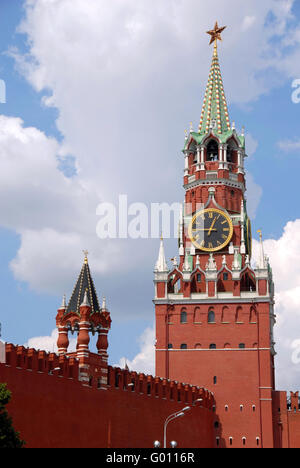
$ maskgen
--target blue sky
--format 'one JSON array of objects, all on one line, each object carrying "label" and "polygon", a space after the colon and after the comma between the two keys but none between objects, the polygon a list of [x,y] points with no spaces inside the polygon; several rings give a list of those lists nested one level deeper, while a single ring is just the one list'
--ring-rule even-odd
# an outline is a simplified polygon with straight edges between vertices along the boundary
[{"label": "blue sky", "polygon": [[[63,293],[70,295],[81,266],[83,248],[91,249],[91,267],[100,296],[105,293],[114,324],[110,335],[110,363],[115,363],[125,356],[132,361],[140,349],[140,337],[146,328],[153,326],[153,269],[158,251],[158,240],[120,241],[103,246],[98,243],[95,234],[97,201],[114,199],[121,193],[128,193],[130,201],[183,201],[182,184],[183,159],[181,153],[184,131],[191,120],[198,125],[212,53],[205,32],[214,25],[216,6],[219,12],[218,24],[228,24],[219,52],[225,90],[229,102],[230,116],[240,128],[245,125],[251,151],[246,164],[249,175],[249,205],[253,200],[253,233],[262,228],[267,245],[287,245],[281,240],[286,225],[300,218],[299,209],[300,138],[299,133],[300,104],[292,103],[292,81],[300,77],[300,9],[299,2],[266,1],[264,6],[255,0],[250,7],[235,0],[229,1],[238,13],[236,19],[231,20],[225,0],[214,0],[204,13],[200,24],[194,23],[187,4],[168,0],[170,17],[166,18],[164,7],[158,1],[148,6],[143,1],[138,8],[132,0],[117,1],[109,12],[104,2],[61,0],[60,4],[36,0],[29,6],[23,1],[1,0],[0,5],[0,78],[6,82],[7,102],[0,105],[0,113],[6,118],[22,118],[23,124],[13,123],[19,131],[32,127],[45,134],[44,148],[50,147],[54,141],[57,152],[67,158],[64,166],[59,166],[71,180],[71,189],[59,193],[61,204],[51,204],[56,197],[60,179],[52,174],[40,199],[49,211],[49,218],[38,222],[33,215],[39,210],[36,197],[26,213],[22,212],[22,199],[30,198],[30,181],[14,196],[14,187],[7,193],[7,203],[2,205],[0,237],[1,315],[3,340],[21,344],[33,337],[48,336],[55,327],[55,316]],[[280,288],[278,340],[285,358],[278,367],[285,368],[287,361],[293,377],[289,380],[282,372],[279,383],[292,386],[298,378],[298,367],[290,363],[291,350],[300,336],[300,325],[296,303],[291,321],[287,320],[288,311],[282,306],[285,291]],[[169,259],[176,253],[176,240],[165,243]],[[64,248],[63,239],[68,235],[77,239],[72,248]],[[67,169],[69,158],[78,165],[79,175]],[[291,259],[290,275],[297,279],[299,272]],[[273,262],[280,273],[283,264],[275,257]],[[52,229],[46,241],[41,233],[44,229]],[[298,251],[287,254],[287,259],[299,256],[300,245]],[[11,222],[8,211],[15,211],[16,219]],[[293,234],[299,241],[299,233],[293,223]],[[59,237],[59,249],[53,239],[54,233]],[[32,167],[39,168],[39,153]],[[23,160],[18,177],[22,177]],[[85,202],[81,208],[81,192]],[[76,230],[76,215],[80,229]],[[50,106],[44,98],[51,98]],[[60,217],[66,221],[63,228]],[[22,33],[18,32],[23,20]]]}]

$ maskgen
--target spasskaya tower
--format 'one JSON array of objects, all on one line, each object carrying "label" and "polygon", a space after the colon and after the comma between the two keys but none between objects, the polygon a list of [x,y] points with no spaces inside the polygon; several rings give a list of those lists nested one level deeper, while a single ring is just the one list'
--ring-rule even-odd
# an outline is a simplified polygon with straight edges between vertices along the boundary
[{"label": "spasskaya tower", "polygon": [[244,129],[239,135],[234,124],[230,122],[219,62],[217,44],[224,29],[215,24],[215,28],[208,32],[214,45],[213,57],[198,130],[194,132],[192,127],[186,136],[184,148],[184,178],[185,200],[179,227],[179,259],[175,258],[171,269],[166,263],[162,238],[155,270],[156,354],[156,376],[205,387],[213,392],[216,400],[215,415],[215,447],[273,447],[273,437],[272,394],[274,390],[274,351],[273,328],[275,322],[274,309],[274,289],[271,269],[263,247],[262,236],[260,236],[260,253],[255,268],[251,263],[252,246],[251,224],[247,214],[246,189],[244,162],[246,157]]}]

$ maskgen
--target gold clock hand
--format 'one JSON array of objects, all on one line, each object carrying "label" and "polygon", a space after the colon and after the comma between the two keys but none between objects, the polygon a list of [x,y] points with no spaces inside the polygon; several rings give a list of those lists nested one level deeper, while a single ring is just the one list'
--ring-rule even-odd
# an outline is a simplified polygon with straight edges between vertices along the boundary
[{"label": "gold clock hand", "polygon": [[213,221],[213,222],[208,232],[208,236],[210,236],[214,226],[216,222],[217,218],[216,217]]}]

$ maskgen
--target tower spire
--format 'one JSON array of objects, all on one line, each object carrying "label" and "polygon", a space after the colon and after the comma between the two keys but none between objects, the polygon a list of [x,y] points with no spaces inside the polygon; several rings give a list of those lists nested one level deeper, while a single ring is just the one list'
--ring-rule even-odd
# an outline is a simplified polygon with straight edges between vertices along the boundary
[{"label": "tower spire", "polygon": [[160,245],[159,254],[155,269],[158,272],[167,272],[169,271],[165,256],[163,239],[163,235],[161,235]]},{"label": "tower spire", "polygon": [[260,230],[256,231],[259,233],[260,241],[260,249],[259,254],[258,265],[259,269],[263,269],[262,270],[267,268],[267,262],[266,257],[264,251],[263,238],[262,231]]},{"label": "tower spire", "polygon": [[217,44],[218,40],[222,41],[221,33],[225,30],[226,26],[219,28],[217,21],[213,30],[207,32],[211,37],[210,44],[214,43],[214,47],[213,58],[203,104],[199,128],[199,134],[205,134],[209,132],[210,128],[213,128],[219,135],[231,130],[227,104],[223,84],[219,62]]}]

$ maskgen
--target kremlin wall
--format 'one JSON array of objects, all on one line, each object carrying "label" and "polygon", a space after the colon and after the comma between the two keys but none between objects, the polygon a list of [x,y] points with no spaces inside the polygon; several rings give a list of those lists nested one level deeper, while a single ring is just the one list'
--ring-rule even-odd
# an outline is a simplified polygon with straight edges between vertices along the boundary
[{"label": "kremlin wall", "polygon": [[[88,384],[79,380],[79,360],[74,357],[60,356],[18,346],[6,344],[6,363],[0,363],[0,382],[6,382],[13,396],[8,408],[9,413],[12,417],[14,426],[26,443],[26,448],[152,448],[155,440],[163,441],[163,428],[165,419],[171,414],[176,412],[187,406],[192,408],[185,416],[170,424],[168,430],[168,447],[172,440],[178,441],[178,447],[209,448],[214,447],[214,424],[215,416],[213,395],[207,390],[108,366],[104,369],[98,355],[90,353],[92,369]],[[102,374],[107,375],[107,385],[100,384]]]}]

